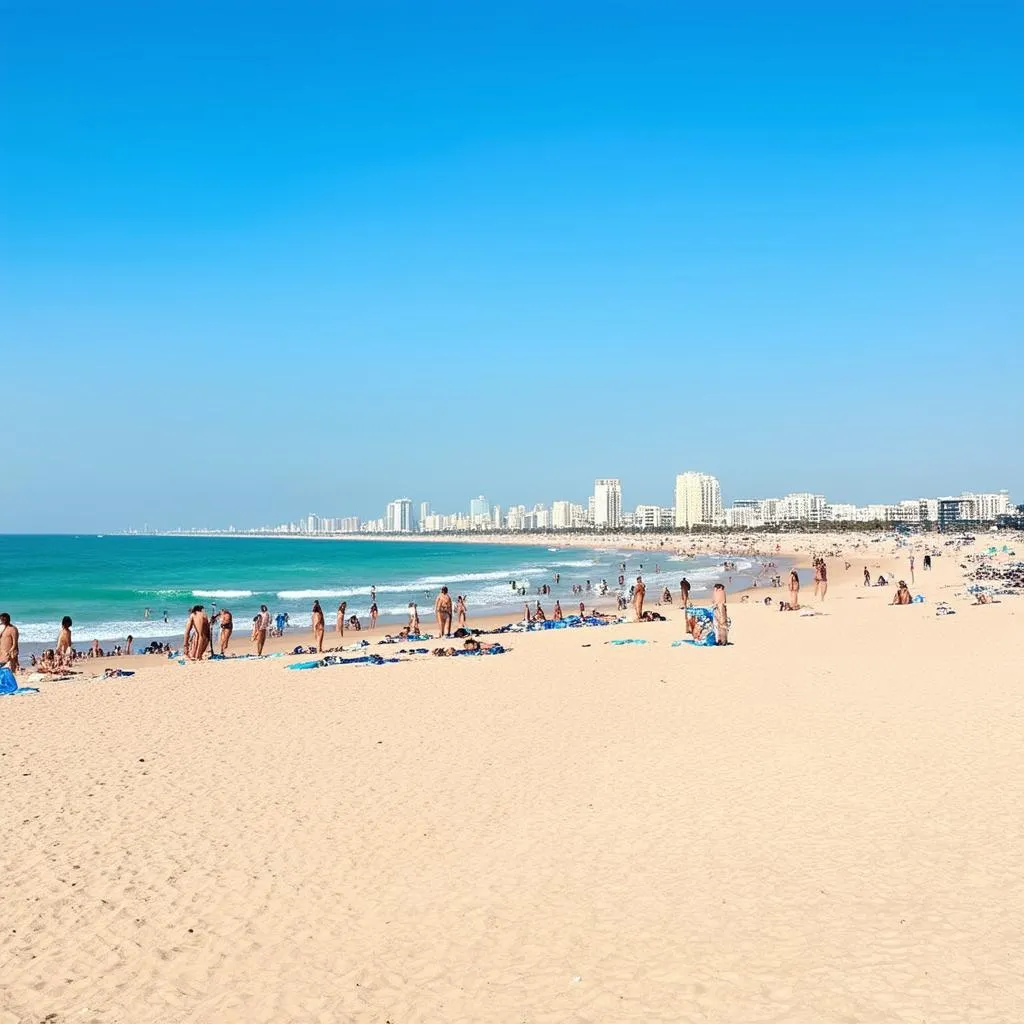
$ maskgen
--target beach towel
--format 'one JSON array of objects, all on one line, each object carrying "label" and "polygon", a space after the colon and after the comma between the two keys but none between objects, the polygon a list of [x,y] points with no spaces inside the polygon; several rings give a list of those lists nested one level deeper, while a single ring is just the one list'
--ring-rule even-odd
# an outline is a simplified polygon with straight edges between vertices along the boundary
[{"label": "beach towel", "polygon": [[643,645],[649,642],[645,639],[626,638],[624,639],[614,639],[605,643],[616,646],[631,645]]},{"label": "beach towel", "polygon": [[38,693],[39,689],[32,687],[19,687],[15,676],[9,668],[5,667],[0,668],[0,695],[10,695],[34,693]]}]

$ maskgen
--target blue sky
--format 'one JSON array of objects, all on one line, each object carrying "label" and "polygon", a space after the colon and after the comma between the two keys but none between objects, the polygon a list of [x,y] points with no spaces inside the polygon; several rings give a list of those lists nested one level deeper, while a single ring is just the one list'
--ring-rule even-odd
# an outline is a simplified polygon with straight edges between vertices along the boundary
[{"label": "blue sky", "polygon": [[479,492],[500,503],[584,499],[597,475],[622,477],[625,503],[670,501],[674,473],[693,468],[717,473],[727,499],[813,488],[836,500],[862,501],[1005,487],[1024,501],[1024,345],[1024,7],[1017,3],[689,4],[43,4],[0,4],[0,293],[7,479],[0,531],[274,522],[307,513],[381,515],[384,501],[403,494],[453,511]]}]

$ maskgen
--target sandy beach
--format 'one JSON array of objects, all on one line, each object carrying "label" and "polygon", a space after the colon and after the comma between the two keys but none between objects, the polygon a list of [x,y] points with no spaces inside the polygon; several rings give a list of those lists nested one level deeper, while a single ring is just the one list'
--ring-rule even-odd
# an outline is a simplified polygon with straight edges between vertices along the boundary
[{"label": "sandy beach", "polygon": [[[808,618],[760,604],[765,589],[730,599],[733,644],[723,649],[671,646],[683,633],[682,611],[662,608],[670,621],[510,636],[506,655],[287,672],[285,658],[190,665],[131,658],[134,678],[42,683],[39,695],[0,698],[4,904],[0,1024],[208,1024],[212,1022],[750,1022],[1011,1022],[1024,1019],[1024,887],[1019,846],[1024,820],[1024,638],[1020,597],[973,607],[963,589],[963,551],[946,548],[930,573],[915,573],[923,604],[890,607],[894,586],[864,588],[862,567],[906,577],[909,548],[849,537],[786,537],[782,553],[807,564],[811,550],[831,552],[829,594]],[[948,601],[956,614],[936,616],[937,602]]]}]

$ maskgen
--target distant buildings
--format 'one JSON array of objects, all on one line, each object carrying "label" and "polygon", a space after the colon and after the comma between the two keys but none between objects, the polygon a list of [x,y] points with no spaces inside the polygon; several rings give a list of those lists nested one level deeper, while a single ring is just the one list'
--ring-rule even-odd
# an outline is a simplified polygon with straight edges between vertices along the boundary
[{"label": "distant buildings", "polygon": [[430,502],[419,502],[419,521],[413,520],[411,498],[400,498],[388,503],[383,518],[361,521],[358,516],[332,517],[311,513],[295,522],[253,530],[230,530],[234,533],[311,536],[365,534],[457,533],[474,531],[653,530],[725,528],[745,530],[848,524],[935,525],[948,530],[973,525],[1017,522],[1022,513],[1011,502],[1008,492],[965,492],[959,496],[905,499],[894,503],[871,503],[864,505],[828,501],[823,493],[793,492],[780,497],[736,499],[729,508],[723,508],[719,480],[708,473],[689,471],[675,477],[675,505],[639,504],[631,511],[623,512],[621,483],[618,478],[597,479],[586,505],[563,499],[533,505],[515,504],[503,508],[481,495],[470,500],[468,511],[446,514],[432,513]]},{"label": "distant buildings", "polygon": [[684,529],[723,525],[724,521],[719,481],[714,476],[700,472],[689,471],[677,476],[675,490],[675,501],[674,524],[677,529]]},{"label": "distant buildings", "polygon": [[412,533],[412,501],[408,498],[401,498],[389,503],[386,507],[384,532],[391,533]]},{"label": "distant buildings", "polygon": [[622,504],[621,485],[619,479],[596,479],[594,488],[592,523],[596,529],[615,529],[621,525],[622,517]]}]

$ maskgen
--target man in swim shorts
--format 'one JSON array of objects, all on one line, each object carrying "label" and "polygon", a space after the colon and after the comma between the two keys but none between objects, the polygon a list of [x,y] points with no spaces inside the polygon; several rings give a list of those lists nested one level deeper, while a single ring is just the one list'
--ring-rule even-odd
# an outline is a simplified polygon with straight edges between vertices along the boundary
[{"label": "man in swim shorts", "polygon": [[19,630],[12,624],[10,615],[3,611],[0,615],[0,667],[8,667],[14,674],[20,670],[19,658]]},{"label": "man in swim shorts", "polygon": [[222,608],[217,614],[216,618],[220,626],[220,652],[221,656],[225,656],[227,651],[230,639],[233,629],[233,618],[231,613],[227,608]]},{"label": "man in swim shorts", "polygon": [[435,601],[435,614],[437,619],[440,636],[451,637],[452,615],[452,600],[448,592],[447,586],[442,586],[441,590]]},{"label": "man in swim shorts", "polygon": [[680,581],[681,600],[684,610],[688,605],[690,590],[690,583],[685,577]]}]

